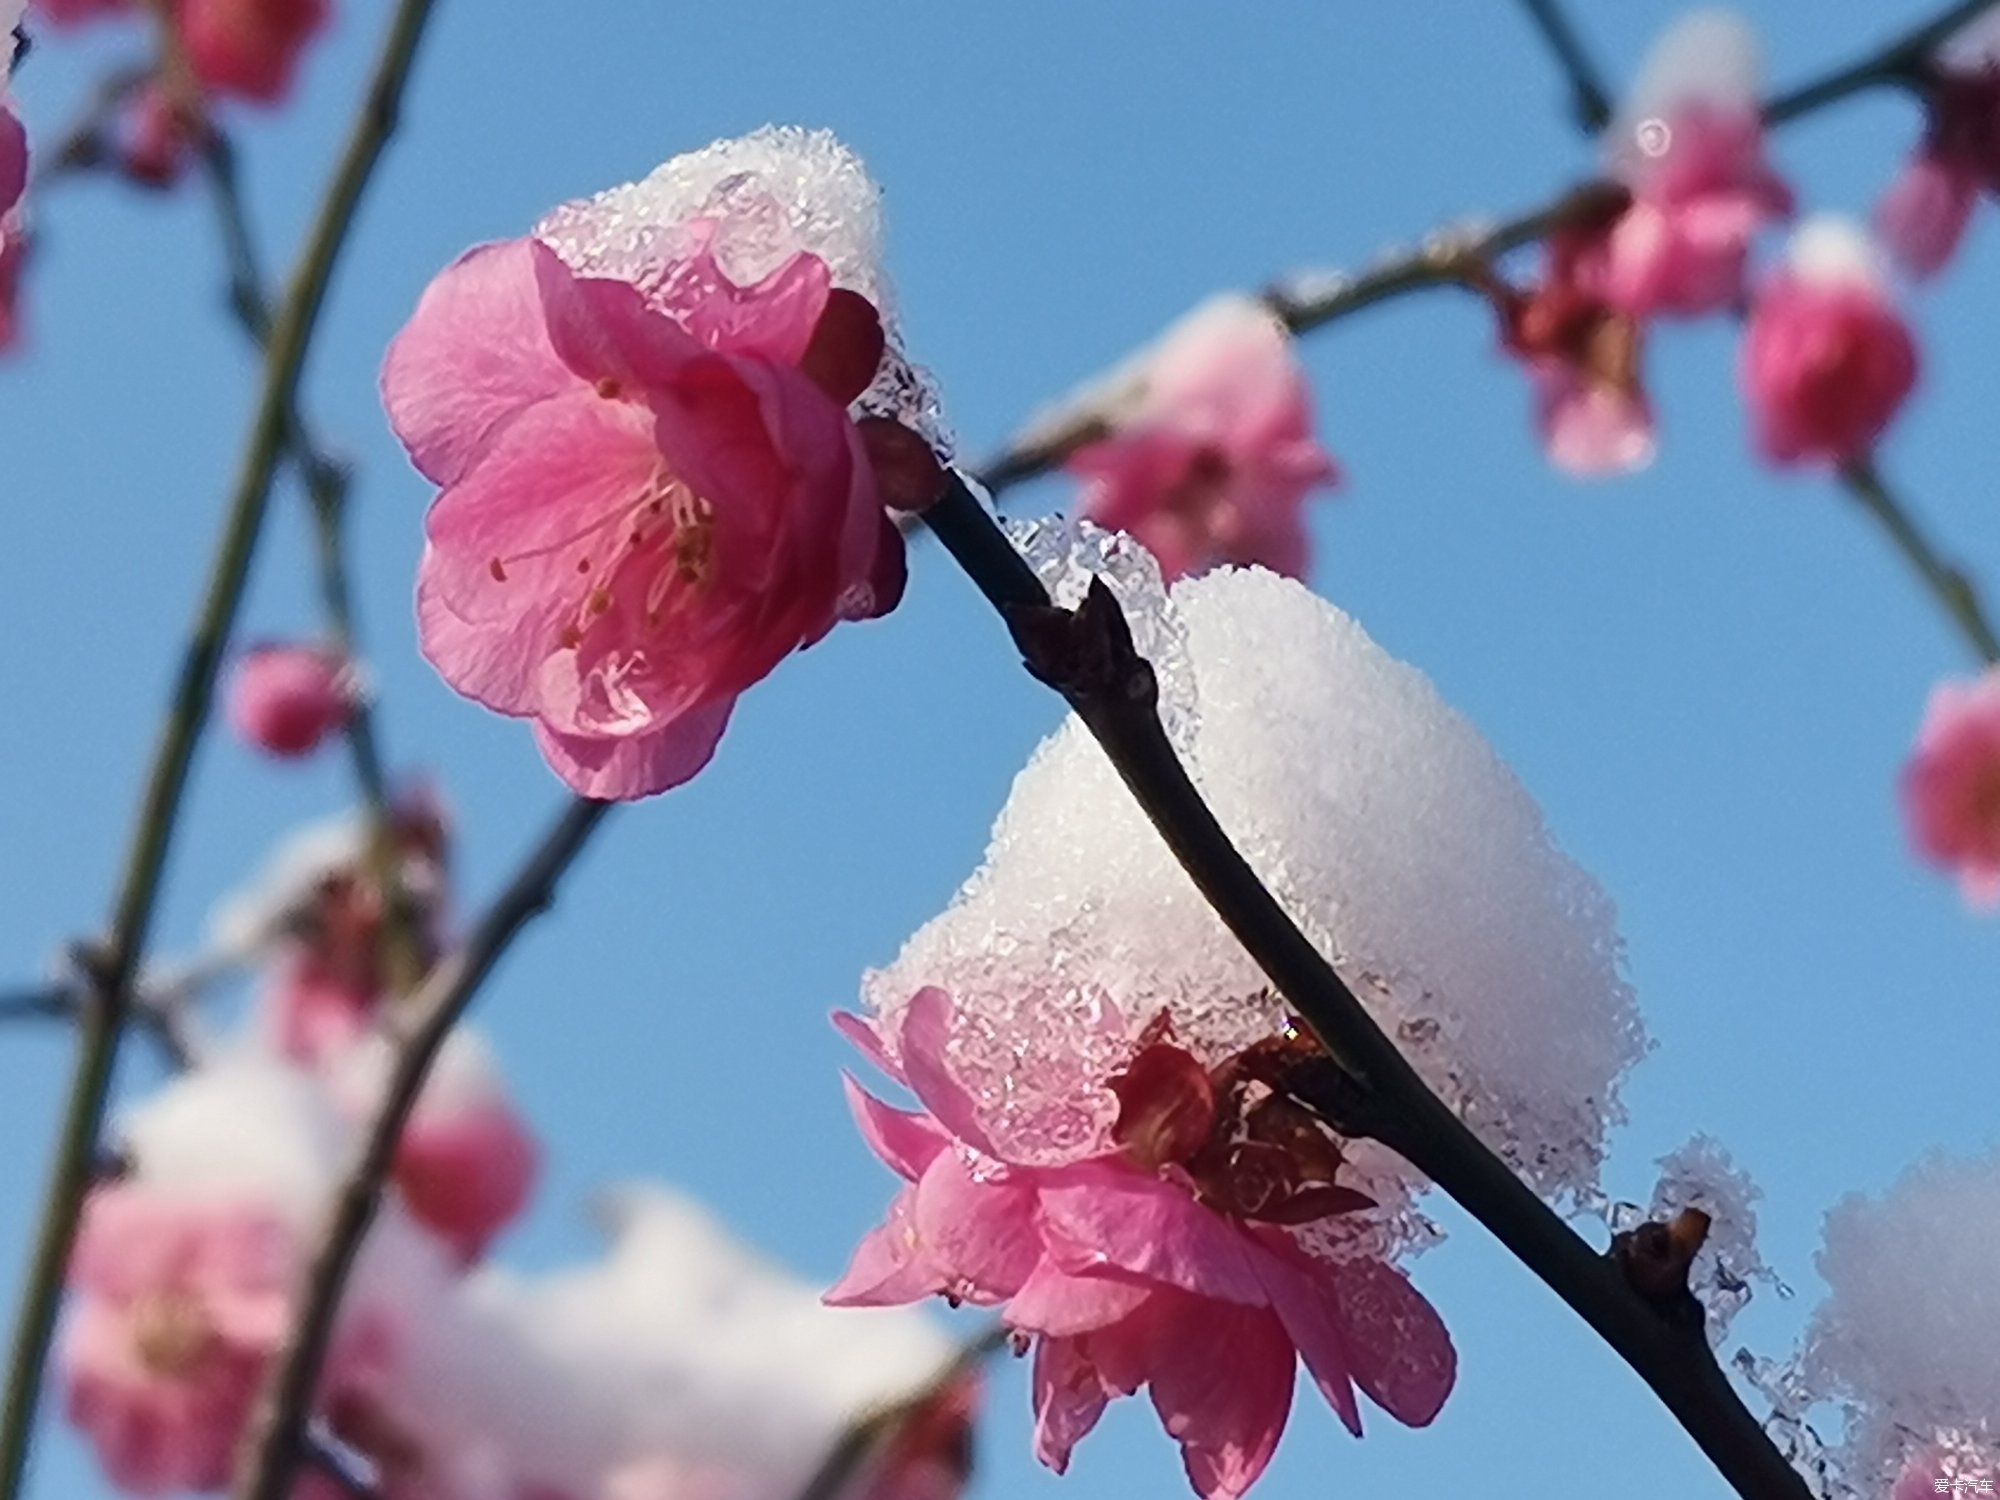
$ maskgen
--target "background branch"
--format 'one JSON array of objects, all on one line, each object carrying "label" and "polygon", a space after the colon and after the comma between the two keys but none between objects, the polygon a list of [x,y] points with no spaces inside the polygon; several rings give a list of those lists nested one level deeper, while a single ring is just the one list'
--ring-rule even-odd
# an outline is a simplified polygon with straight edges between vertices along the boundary
[{"label": "background branch", "polygon": [[1595,1252],[1430,1090],[1360,1001],[1259,880],[1194,787],[1159,721],[1153,669],[1136,653],[1117,601],[1099,582],[1078,611],[1060,610],[979,501],[955,474],[924,520],[1006,621],[1030,671],[1063,695],[1214,910],[1307,1025],[1362,1097],[1370,1133],[1403,1155],[1485,1227],[1577,1313],[1638,1373],[1744,1500],[1808,1500],[1809,1492],[1717,1366],[1699,1318],[1688,1319],[1683,1295],[1669,1306],[1639,1290],[1617,1262]]},{"label": "background branch", "polygon": [[17,1500],[23,1480],[41,1380],[117,1054],[197,744],[207,721],[223,653],[242,597],[310,341],[358,204],[394,127],[402,94],[432,7],[432,0],[400,0],[379,53],[375,71],[270,334],[256,413],[145,791],[106,939],[92,956],[76,1062],[14,1336],[0,1421],[0,1500]]},{"label": "background branch", "polygon": [[361,1145],[334,1198],[327,1226],[304,1280],[289,1339],[271,1367],[257,1415],[248,1431],[244,1462],[235,1491],[240,1500],[288,1500],[307,1450],[303,1437],[343,1293],[380,1203],[401,1135],[444,1042],[486,978],[522,929],[552,904],[557,885],[613,804],[577,799],[573,800],[459,948],[435,967],[403,1008],[401,1041],[384,1092],[368,1122]]},{"label": "background branch", "polygon": [[1589,56],[1558,0],[1520,0],[1523,10],[1558,61],[1571,90],[1573,112],[1579,128],[1592,136],[1602,131],[1612,118],[1613,106],[1600,71]]}]

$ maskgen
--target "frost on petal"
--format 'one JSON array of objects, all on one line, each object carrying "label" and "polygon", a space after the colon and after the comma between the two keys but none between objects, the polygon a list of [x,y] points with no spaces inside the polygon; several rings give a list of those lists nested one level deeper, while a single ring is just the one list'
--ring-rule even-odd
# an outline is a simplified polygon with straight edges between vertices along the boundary
[{"label": "frost on petal", "polygon": [[1829,1212],[1816,1265],[1829,1290],[1808,1331],[1801,1372],[1813,1397],[1837,1402],[1845,1409],[1844,1468],[1866,1496],[1884,1493],[1906,1463],[1932,1447],[1955,1451],[1970,1465],[1982,1454],[1988,1476],[2000,1461],[2000,1281],[1993,1276],[1993,1247],[2000,1234],[2000,1153],[1967,1161],[1935,1156],[1921,1162],[1878,1197],[1849,1196]]},{"label": "frost on petal", "polygon": [[[1486,1140],[1553,1197],[1594,1183],[1621,1076],[1645,1049],[1610,903],[1598,885],[1557,850],[1534,802],[1472,726],[1449,708],[1422,674],[1388,656],[1349,618],[1299,585],[1262,572],[1225,570],[1174,588],[1196,709],[1190,769],[1239,847],[1429,1080]],[[893,965],[866,978],[864,995],[891,1035],[911,997],[928,984],[951,993],[953,1072],[980,1105],[980,1119],[1007,1160],[1071,1161],[1107,1150],[1117,1102],[1103,1083],[1125,1063],[1144,1024],[1164,1008],[1180,1042],[1209,1064],[1275,1034],[1287,1010],[1175,861],[1081,725],[1072,722],[1043,744],[1016,782],[982,865],[947,911],[914,935]],[[1409,1203],[1409,1171],[1383,1153],[1357,1152],[1354,1188],[1391,1207]],[[1072,1138],[1050,1139],[1050,1119],[1088,1122]]]},{"label": "frost on petal", "polygon": [[910,364],[903,350],[883,261],[880,192],[861,161],[829,132],[769,126],[671,159],[643,180],[558,208],[534,232],[579,272],[633,282],[664,306],[675,300],[674,277],[684,270],[700,238],[728,279],[746,287],[780,272],[802,252],[825,263],[833,286],[859,293],[880,312],[889,343],[880,371],[858,405],[864,413],[896,417],[948,452],[948,437],[929,375]]}]

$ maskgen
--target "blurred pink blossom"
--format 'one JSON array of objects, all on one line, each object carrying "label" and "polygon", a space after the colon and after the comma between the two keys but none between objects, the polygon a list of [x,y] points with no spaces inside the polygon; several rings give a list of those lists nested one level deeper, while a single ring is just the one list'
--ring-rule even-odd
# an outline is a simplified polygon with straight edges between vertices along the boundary
[{"label": "blurred pink blossom", "polygon": [[28,144],[25,129],[5,103],[5,74],[0,72],[0,219],[4,219],[20,201],[27,183],[28,169]]},{"label": "blurred pink blossom", "polygon": [[880,323],[856,294],[831,289],[825,263],[802,251],[753,287],[730,282],[700,241],[671,277],[680,298],[670,317],[630,283],[575,275],[548,247],[531,238],[475,249],[435,280],[389,354],[382,381],[391,420],[417,466],[443,491],[430,514],[417,600],[424,653],[454,688],[497,712],[532,719],[545,757],[576,792],[625,800],[663,791],[694,776],[711,757],[738,695],[840,620],[882,614],[901,594],[902,542],[880,508],[872,473],[845,405],[860,392],[882,351]]},{"label": "blurred pink blossom", "polygon": [[290,92],[300,55],[325,24],[329,13],[329,0],[176,0],[179,22],[191,64],[199,81],[208,89],[265,104],[278,103]]},{"label": "blurred pink blossom", "polygon": [[1936,275],[1948,264],[1960,245],[1980,193],[2000,194],[2000,55],[1935,64],[1926,87],[1927,130],[1919,148],[1877,208],[1877,226],[1888,248],[1905,270],[1919,279]]},{"label": "blurred pink blossom", "polygon": [[842,1305],[885,1305],[941,1294],[952,1301],[1001,1306],[1003,1322],[1035,1350],[1036,1454],[1059,1473],[1111,1399],[1148,1387],[1166,1430],[1179,1442],[1193,1488],[1208,1500],[1241,1496],[1269,1462],[1289,1412],[1299,1359],[1350,1431],[1362,1430],[1355,1385],[1402,1422],[1422,1426],[1437,1414],[1455,1379],[1455,1354],[1438,1315],[1399,1272],[1358,1246],[1341,1259],[1302,1244],[1285,1226],[1325,1222],[1370,1204],[1334,1182],[1339,1146],[1304,1110],[1260,1085],[1250,1058],[1205,1070],[1157,1024],[1111,1087],[1121,1103],[1112,1152],[1067,1166],[1035,1167],[1007,1160],[981,1127],[974,1099],[954,1075],[947,1044],[955,1019],[950,998],[933,988],[911,999],[896,1036],[900,1075],[926,1112],[898,1111],[849,1083],[849,1099],[865,1140],[907,1184],[827,1300]]},{"label": "blurred pink blossom", "polygon": [[245,742],[281,759],[308,755],[350,719],[357,699],[353,668],[338,653],[318,646],[274,644],[250,648],[238,661],[230,688],[228,711],[231,724]]},{"label": "blurred pink blossom", "polygon": [[1794,238],[1786,263],[1757,293],[1747,327],[1740,365],[1740,380],[1763,454],[1774,464],[1835,466],[1864,458],[1876,445],[1914,386],[1919,368],[1915,343],[1891,299],[1872,245],[1857,229],[1836,220],[1817,220],[1803,227]]},{"label": "blurred pink blossom", "polygon": [[539,1168],[539,1149],[525,1122],[503,1097],[477,1101],[461,1108],[419,1106],[402,1137],[394,1162],[393,1178],[410,1215],[449,1244],[467,1264],[477,1261],[493,1238],[519,1215],[530,1199]]},{"label": "blurred pink blossom", "polygon": [[1957,873],[1967,901],[1984,908],[2000,907],[2000,669],[1990,669],[1978,679],[1964,683],[1946,682],[1934,688],[1913,754],[1903,773],[1903,799],[1912,843],[1923,857]]},{"label": "blurred pink blossom", "polygon": [[168,1200],[139,1187],[113,1186],[97,1191],[88,1205],[69,1274],[75,1301],[61,1351],[70,1419],[90,1438],[113,1484],[130,1494],[145,1495],[223,1487],[266,1361],[285,1335],[297,1247],[282,1221],[253,1206],[221,1207]]},{"label": "blurred pink blossom", "polygon": [[1502,290],[1498,297],[1505,349],[1525,364],[1536,395],[1538,429],[1551,463],[1578,477],[1598,477],[1634,471],[1651,463],[1656,447],[1652,410],[1642,383],[1643,323],[1613,304],[1606,292],[1608,236],[1605,226],[1585,226],[1559,232],[1548,243],[1543,281],[1525,294]]},{"label": "blurred pink blossom", "polygon": [[1156,556],[1168,581],[1219,563],[1257,563],[1293,577],[1305,573],[1311,551],[1301,512],[1310,493],[1337,480],[1337,466],[1314,436],[1310,393],[1286,329],[1269,309],[1249,297],[1217,297],[1171,329],[1134,375],[1135,392],[1107,435],[1076,450],[1067,466],[1085,481],[1080,512],[1101,526],[1131,533]]},{"label": "blurred pink blossom", "polygon": [[1612,227],[1606,244],[1605,291],[1613,303],[1631,316],[1695,316],[1726,310],[1741,300],[1748,252],[1759,229],[1792,213],[1792,194],[1765,159],[1763,126],[1754,101],[1731,107],[1696,101],[1655,122],[1662,148],[1656,156],[1642,152],[1624,157],[1621,176],[1633,193],[1631,204]]}]

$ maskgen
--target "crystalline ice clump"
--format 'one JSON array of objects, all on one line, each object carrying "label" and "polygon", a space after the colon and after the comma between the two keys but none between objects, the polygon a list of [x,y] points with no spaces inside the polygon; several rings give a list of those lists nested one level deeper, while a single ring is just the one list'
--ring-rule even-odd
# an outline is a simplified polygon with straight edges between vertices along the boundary
[{"label": "crystalline ice clump", "polygon": [[[1536,805],[1473,727],[1443,702],[1423,674],[1389,657],[1348,617],[1298,584],[1259,570],[1227,570],[1179,583],[1171,594],[1186,657],[1163,672],[1170,692],[1190,692],[1191,768],[1222,822],[1259,873],[1441,1095],[1543,1192],[1561,1198],[1594,1185],[1620,1078],[1645,1049],[1608,898],[1551,843]],[[1199,895],[1080,724],[1072,719],[1038,749],[999,816],[983,867],[889,967],[866,977],[866,1003],[891,1022],[918,987],[933,983],[952,993],[960,1015],[952,1062],[982,1103],[986,1126],[1021,1160],[1062,1161],[1100,1150],[1116,1105],[1102,1085],[1143,1025],[1164,1008],[1179,1037],[1211,1060],[1273,1034],[1288,1010]],[[1409,1193],[1387,1153],[1355,1149],[1356,1184],[1394,1206]]]},{"label": "crystalline ice clump", "polygon": [[1851,1195],[1829,1213],[1817,1265],[1830,1291],[1809,1329],[1801,1369],[1816,1395],[1846,1408],[1843,1466],[1862,1495],[1886,1495],[1897,1477],[1910,1471],[2000,1481],[2000,1277],[1995,1276],[1994,1244],[2000,1241],[2000,1151],[1970,1162],[1931,1157],[1907,1173],[1878,1200]]},{"label": "crystalline ice clump", "polygon": [[1194,679],[1186,658],[1186,633],[1164,586],[1158,563],[1145,547],[1125,533],[1105,530],[1088,521],[1054,516],[1001,522],[1056,604],[1072,609],[1081,602],[1093,579],[1102,578],[1119,602],[1139,653],[1153,665],[1160,685],[1160,718],[1177,747],[1185,754],[1193,743],[1196,705]]},{"label": "crystalline ice clump", "polygon": [[1662,1174],[1655,1188],[1649,1218],[1658,1221],[1669,1220],[1686,1208],[1700,1209],[1712,1219],[1709,1233],[1690,1270],[1690,1287],[1707,1312],[1711,1343],[1720,1342],[1737,1312],[1751,1299],[1755,1283],[1775,1281],[1756,1248],[1757,1217],[1755,1205],[1763,1194],[1717,1141],[1705,1135],[1697,1135],[1658,1162]]},{"label": "crystalline ice clump", "polygon": [[716,225],[715,253],[724,272],[739,285],[755,284],[802,250],[827,262],[834,284],[865,296],[881,314],[889,344],[878,378],[856,405],[869,414],[893,416],[912,426],[948,457],[950,444],[931,376],[908,361],[898,331],[893,294],[883,265],[880,192],[861,161],[828,131],[768,126],[671,159],[643,179],[555,209],[534,233],[579,273],[619,278],[657,295],[668,268],[685,252],[691,225],[703,220]]}]

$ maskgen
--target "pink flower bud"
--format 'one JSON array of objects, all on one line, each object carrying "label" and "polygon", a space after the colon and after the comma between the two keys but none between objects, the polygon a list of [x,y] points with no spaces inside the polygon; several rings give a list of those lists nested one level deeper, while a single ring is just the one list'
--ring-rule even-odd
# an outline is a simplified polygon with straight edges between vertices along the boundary
[{"label": "pink flower bud", "polygon": [[206,88],[268,104],[279,102],[290,90],[299,58],[328,16],[328,0],[180,0],[180,23],[193,72]]},{"label": "pink flower bud", "polygon": [[237,667],[227,706],[231,723],[243,740],[272,755],[291,759],[309,754],[347,722],[356,703],[352,672],[339,656],[325,649],[308,646],[274,645],[247,650]]},{"label": "pink flower bud", "polygon": [[1872,245],[1856,228],[1834,219],[1806,224],[1794,238],[1787,263],[1759,292],[1750,316],[1740,363],[1740,380],[1762,451],[1774,465],[1837,465],[1857,460],[1872,450],[1914,387],[1919,366],[1916,345],[1891,300]]},{"label": "pink flower bud", "polygon": [[1957,874],[1967,901],[1984,908],[2000,907],[2000,669],[1993,669],[1970,683],[1942,683],[1933,692],[1913,754],[1903,773],[1902,792],[1911,840],[1919,855]]}]

